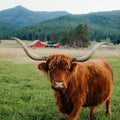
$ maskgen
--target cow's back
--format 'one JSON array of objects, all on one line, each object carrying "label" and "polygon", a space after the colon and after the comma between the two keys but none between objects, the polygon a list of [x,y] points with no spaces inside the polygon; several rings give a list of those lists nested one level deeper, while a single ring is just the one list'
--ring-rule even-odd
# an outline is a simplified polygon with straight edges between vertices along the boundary
[{"label": "cow's back", "polygon": [[87,87],[86,94],[87,92],[86,97],[86,101],[84,105],[85,106],[97,106],[102,104],[108,100],[111,96],[112,91],[113,87],[113,80],[112,82],[113,77],[113,73],[112,66],[103,58],[99,58],[97,59],[88,61],[88,62],[83,63],[86,68],[86,72],[87,70],[85,77],[86,75],[86,85],[87,85],[86,89]]}]

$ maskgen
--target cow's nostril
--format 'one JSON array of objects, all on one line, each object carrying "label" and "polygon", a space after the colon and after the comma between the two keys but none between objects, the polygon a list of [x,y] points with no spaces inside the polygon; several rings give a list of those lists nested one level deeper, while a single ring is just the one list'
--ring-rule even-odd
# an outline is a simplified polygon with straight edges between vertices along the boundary
[{"label": "cow's nostril", "polygon": [[62,82],[55,82],[55,87],[63,88],[64,83]]}]

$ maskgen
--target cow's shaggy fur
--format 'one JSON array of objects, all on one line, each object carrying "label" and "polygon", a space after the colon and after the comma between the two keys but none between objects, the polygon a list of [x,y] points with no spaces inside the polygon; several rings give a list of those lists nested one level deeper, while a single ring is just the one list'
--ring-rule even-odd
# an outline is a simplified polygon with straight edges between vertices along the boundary
[{"label": "cow's shaggy fur", "polygon": [[[49,71],[51,83],[51,87],[52,87],[54,91],[54,95],[56,99],[56,103],[59,109],[63,114],[67,114],[68,115],[67,120],[76,120],[80,111],[83,105],[85,107],[90,107],[90,111],[89,120],[93,120],[93,115],[94,107],[101,105],[106,102],[106,113],[107,115],[111,115],[110,107],[111,99],[111,95],[113,87],[113,71],[111,66],[104,58],[100,58],[92,60],[89,60],[85,62],[72,62],[72,61],[71,57],[64,55],[52,55],[50,56],[49,56],[46,62],[43,62],[38,65],[38,69],[39,69],[46,73]],[[63,88],[59,89],[58,90],[55,86],[55,82],[63,82]]]}]

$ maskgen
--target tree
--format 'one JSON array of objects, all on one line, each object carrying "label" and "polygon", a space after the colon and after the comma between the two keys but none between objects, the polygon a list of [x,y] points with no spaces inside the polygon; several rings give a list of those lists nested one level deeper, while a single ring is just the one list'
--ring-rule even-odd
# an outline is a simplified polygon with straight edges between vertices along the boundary
[{"label": "tree", "polygon": [[87,25],[85,25],[81,24],[77,26],[74,31],[74,43],[76,46],[83,47],[88,47],[89,43],[89,33]]},{"label": "tree", "polygon": [[51,41],[52,43],[56,43],[57,41],[57,35],[56,30],[54,30],[51,35]]},{"label": "tree", "polygon": [[64,29],[58,32],[58,40],[61,45],[68,45],[68,31]]},{"label": "tree", "polygon": [[68,32],[68,45],[71,46],[73,45],[74,33],[74,28],[73,30],[72,26]]},{"label": "tree", "polygon": [[41,31],[39,37],[40,41],[45,41],[46,36],[44,31]]}]

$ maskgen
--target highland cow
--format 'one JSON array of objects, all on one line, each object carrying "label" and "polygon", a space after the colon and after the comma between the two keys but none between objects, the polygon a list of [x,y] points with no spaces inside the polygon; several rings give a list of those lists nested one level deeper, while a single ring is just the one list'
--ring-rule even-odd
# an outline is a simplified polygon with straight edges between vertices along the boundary
[{"label": "highland cow", "polygon": [[59,109],[59,111],[63,113],[63,114],[67,114],[67,120],[76,120],[80,112],[82,107],[90,107],[89,120],[93,120],[94,118],[94,109],[95,107],[103,104],[106,103],[106,115],[111,115],[110,107],[111,101],[111,96],[113,88],[113,70],[111,64],[107,62],[104,58],[100,58],[92,60],[87,60],[92,56],[99,46],[106,43],[100,43],[93,48],[88,54],[82,57],[74,58],[72,58],[66,55],[51,55],[48,57],[44,56],[38,56],[33,54],[21,40],[17,38],[12,38],[18,41],[24,49],[27,55],[31,58],[35,60],[44,60],[47,62],[43,62],[38,65],[38,69],[44,71],[42,72],[47,73],[49,72],[51,84],[51,89],[52,87],[54,94],[55,99],[56,97],[56,103]]}]

